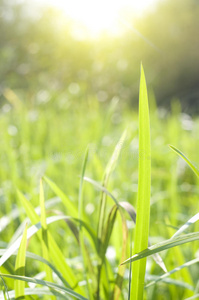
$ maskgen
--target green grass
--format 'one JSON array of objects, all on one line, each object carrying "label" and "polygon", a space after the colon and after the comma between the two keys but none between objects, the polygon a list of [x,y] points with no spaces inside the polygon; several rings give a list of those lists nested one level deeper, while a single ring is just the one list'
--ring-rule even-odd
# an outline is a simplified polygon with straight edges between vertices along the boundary
[{"label": "green grass", "polygon": [[[143,68],[141,68],[139,107],[139,113],[133,111],[121,103],[116,103],[114,99],[109,105],[100,103],[95,99],[82,99],[77,97],[76,102],[54,96],[48,103],[36,103],[14,97],[13,92],[7,93],[7,113],[1,111],[0,126],[1,147],[0,194],[1,207],[0,224],[1,234],[0,243],[1,299],[12,299],[19,297],[27,299],[132,299],[144,299],[151,300],[172,299],[179,300],[197,297],[199,283],[198,260],[199,219],[198,210],[198,145],[199,118],[193,120],[193,129],[186,130],[181,112],[178,104],[173,103],[171,112],[164,115],[156,106],[154,97],[150,92],[148,100],[146,83]],[[169,148],[168,144],[176,145],[171,147],[174,152]],[[34,288],[29,283],[35,284]]]}]

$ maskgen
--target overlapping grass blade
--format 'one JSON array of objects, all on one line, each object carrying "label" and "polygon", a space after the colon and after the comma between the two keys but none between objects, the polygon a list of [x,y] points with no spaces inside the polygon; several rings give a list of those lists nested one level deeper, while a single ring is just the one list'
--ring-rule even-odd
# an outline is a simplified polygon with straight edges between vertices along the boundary
[{"label": "overlapping grass blade", "polygon": [[[42,296],[56,296],[58,300],[59,299],[64,299],[68,300],[68,294],[67,296],[60,292],[53,290],[49,290],[49,288],[25,288],[24,294],[26,295],[24,296],[37,296],[35,295]],[[12,290],[8,292],[9,299],[16,299],[15,296],[15,291]],[[2,297],[0,293],[0,300],[4,300],[3,295]],[[21,282],[20,280],[19,282]]]},{"label": "overlapping grass blade", "polygon": [[[89,297],[90,300],[94,299],[93,296],[92,288],[89,280],[92,279],[92,281],[93,281],[95,277],[93,272],[93,268],[89,255],[86,250],[86,247],[84,241],[84,230],[81,223],[79,223],[79,237],[80,247],[83,259],[84,267],[84,272],[87,284],[87,288]],[[82,171],[81,173],[79,190],[78,205],[78,217],[80,221],[83,217],[83,180],[86,168],[86,166],[88,159],[88,148],[87,148],[84,159],[82,167]],[[93,282],[93,284],[94,286],[95,282]],[[95,290],[94,288],[93,291]]]},{"label": "overlapping grass blade", "polygon": [[83,300],[88,300],[88,299],[84,297],[76,292],[75,292],[71,289],[65,287],[54,283],[42,280],[39,279],[22,276],[13,275],[5,274],[0,273],[0,275],[4,278],[10,278],[14,280],[19,280],[25,282],[29,282],[45,286],[49,287],[49,288],[57,290],[73,297],[76,299]]},{"label": "overlapping grass blade", "polygon": [[159,252],[187,243],[199,240],[199,232],[194,232],[196,233],[191,233],[187,234],[171,239],[161,242],[150,247],[134,255],[130,258],[123,262],[122,264],[124,264],[139,260],[152,255]]},{"label": "overlapping grass blade", "polygon": [[[134,246],[134,253],[137,253],[147,248],[148,244],[149,229],[150,207],[150,193],[151,171],[151,161],[150,138],[150,130],[149,115],[148,102],[147,89],[145,77],[144,72],[142,65],[141,66],[140,91],[139,94],[139,168],[138,189],[137,212],[135,231]],[[137,262],[132,265],[132,270],[131,291],[130,295],[132,300],[142,300],[143,298],[144,283],[146,266],[146,258]]]},{"label": "overlapping grass blade", "polygon": [[178,236],[186,230],[189,226],[193,224],[197,221],[199,220],[199,213],[198,213],[191,218],[183,225],[179,228],[179,230],[171,237],[174,238]]},{"label": "overlapping grass blade", "polygon": [[[44,191],[43,186],[42,179],[40,179],[40,203],[41,219],[41,223],[42,229],[41,238],[42,254],[44,258],[48,261],[50,261],[49,243],[48,238],[48,230],[46,220],[45,202],[44,195]],[[52,271],[45,263],[44,267],[45,267],[44,269],[46,273],[46,280],[52,282],[53,280]],[[51,296],[50,298],[53,300],[55,298]]]},{"label": "overlapping grass blade", "polygon": [[160,276],[159,276],[154,280],[145,286],[145,288],[147,288],[151,286],[152,286],[158,282],[163,280],[164,279],[177,272],[183,269],[184,268],[186,268],[197,263],[199,263],[199,258],[197,258],[192,260],[188,262],[187,262],[182,265],[177,267],[170,271]]},{"label": "overlapping grass blade", "polygon": [[[15,267],[15,271],[16,275],[24,276],[25,274],[25,263],[26,257],[25,252],[26,254],[27,235],[27,224],[25,227],[21,241],[16,259]],[[25,299],[24,288],[25,290],[25,282],[23,282],[15,281],[14,283],[15,295],[16,299]]]},{"label": "overlapping grass blade", "polygon": [[182,157],[192,170],[199,178],[199,171],[197,167],[193,165],[193,163],[186,157],[184,153],[183,153],[175,147],[171,145],[169,145],[171,149],[175,152],[181,157]]}]

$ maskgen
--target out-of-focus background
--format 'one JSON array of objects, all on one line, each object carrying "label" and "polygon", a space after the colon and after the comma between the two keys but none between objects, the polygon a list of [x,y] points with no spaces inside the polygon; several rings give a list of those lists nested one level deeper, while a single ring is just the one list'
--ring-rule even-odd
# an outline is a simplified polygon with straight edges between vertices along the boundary
[{"label": "out-of-focus background", "polygon": [[1,107],[5,100],[8,88],[29,103],[36,101],[47,101],[58,93],[61,98],[69,96],[82,101],[86,98],[94,96],[101,102],[110,102],[113,97],[117,97],[123,103],[133,106],[137,103],[140,64],[141,60],[146,72],[148,85],[155,95],[158,105],[163,106],[168,109],[172,99],[177,98],[181,101],[183,111],[190,114],[196,113],[199,109],[199,5],[197,0],[177,0],[131,1],[82,1],[50,1],[0,0],[0,91]]}]

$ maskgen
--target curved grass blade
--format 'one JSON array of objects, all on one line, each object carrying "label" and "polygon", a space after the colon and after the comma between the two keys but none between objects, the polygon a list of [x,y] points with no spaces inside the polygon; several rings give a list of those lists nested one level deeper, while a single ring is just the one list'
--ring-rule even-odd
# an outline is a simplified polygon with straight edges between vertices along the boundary
[{"label": "curved grass blade", "polygon": [[122,264],[124,264],[139,260],[146,257],[150,256],[154,254],[180,245],[198,240],[199,240],[199,232],[194,232],[196,233],[191,233],[175,238],[164,241],[154,245],[134,255],[130,258],[123,262]]},{"label": "curved grass blade", "polygon": [[169,145],[170,148],[185,160],[185,161],[196,175],[199,177],[199,172],[198,168],[194,166],[192,162],[179,150],[175,147],[171,145]]},{"label": "curved grass blade", "polygon": [[194,264],[199,263],[199,258],[195,258],[197,259],[194,259],[178,267],[177,267],[170,271],[166,273],[161,276],[158,276],[157,279],[154,280],[145,286],[145,288],[147,288],[154,285],[158,282],[163,280],[164,279],[177,272],[184,268],[188,267]]},{"label": "curved grass blade", "polygon": [[[50,256],[52,260],[57,267],[63,275],[66,280],[69,284],[70,286],[75,287],[80,291],[81,291],[80,287],[77,286],[77,281],[75,276],[72,270],[68,265],[63,254],[50,232],[48,232],[48,242],[50,246],[49,251],[50,249]],[[36,213],[33,206],[31,204],[20,191],[18,191],[18,195],[27,215],[30,219],[33,225],[34,224],[40,224],[39,226],[41,226],[42,225],[38,222],[40,221],[39,217]],[[42,233],[38,231],[38,236],[41,242],[42,242]],[[63,215],[58,217],[53,217],[56,219],[54,220],[64,219]]]},{"label": "curved grass blade", "polygon": [[[50,261],[49,243],[48,238],[48,230],[46,220],[45,202],[44,195],[44,191],[43,186],[42,179],[40,179],[40,207],[41,215],[40,220],[41,218],[41,223],[42,229],[41,238],[42,254],[44,258],[48,261]],[[44,267],[44,269],[46,273],[46,280],[52,282],[53,280],[52,272],[50,268],[45,264]],[[56,298],[51,296],[50,299],[54,299]]]},{"label": "curved grass blade", "polygon": [[[87,284],[89,299],[92,300],[94,299],[93,296],[91,285],[89,281],[89,279],[92,279],[92,282],[95,278],[93,271],[93,268],[89,255],[86,250],[86,247],[84,241],[84,231],[82,225],[82,223],[79,223],[79,238],[81,251],[83,259],[84,268],[84,272]],[[78,203],[78,216],[79,220],[83,219],[83,180],[86,168],[86,166],[88,159],[88,148],[87,148],[84,159],[82,167],[82,170],[80,180],[79,192]],[[94,286],[94,281],[93,284]]]},{"label": "curved grass blade", "polygon": [[[15,270],[16,275],[19,275],[24,276],[25,274],[25,263],[26,257],[25,252],[26,254],[27,235],[27,225],[26,225],[24,230],[19,249],[16,259]],[[15,281],[14,284],[15,294],[15,298],[18,299],[25,299],[24,288],[25,290],[25,282],[23,282]]]},{"label": "curved grass blade", "polygon": [[29,282],[45,286],[49,287],[49,288],[57,290],[66,294],[72,296],[76,299],[84,300],[88,300],[88,299],[70,289],[60,285],[50,282],[39,279],[22,276],[13,275],[5,274],[0,273],[0,275],[4,278],[10,278],[14,280],[18,280],[26,282]]},{"label": "curved grass blade", "polygon": [[[57,299],[64,299],[68,300],[69,299],[68,296],[64,295],[64,294],[54,290],[49,290],[49,288],[25,288],[25,293],[24,291],[25,296],[30,296],[35,295],[42,296],[49,295],[49,296],[53,295],[57,297]],[[12,299],[16,299],[15,296],[15,291],[11,290],[13,291],[9,291],[8,294],[10,300]],[[4,299],[0,294],[0,300],[4,300]]]}]

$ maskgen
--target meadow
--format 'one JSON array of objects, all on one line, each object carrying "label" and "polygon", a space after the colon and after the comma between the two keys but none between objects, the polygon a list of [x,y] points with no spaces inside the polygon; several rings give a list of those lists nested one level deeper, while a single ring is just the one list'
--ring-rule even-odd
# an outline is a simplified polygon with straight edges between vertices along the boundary
[{"label": "meadow", "polygon": [[[199,119],[182,113],[179,100],[173,100],[170,110],[158,108],[153,93],[148,92],[150,123],[148,117],[146,87],[142,76],[140,91],[140,105],[139,112],[115,97],[108,103],[103,103],[93,96],[85,98],[77,94],[72,97],[70,93],[49,95],[39,94],[29,101],[23,95],[17,96],[12,90],[6,90],[4,94],[6,101],[1,108],[0,128],[1,144],[0,196],[1,206],[0,227],[1,233],[0,246],[1,260],[0,258],[1,271],[0,280],[2,289],[0,299],[145,299],[149,300],[172,299],[198,299],[199,289],[198,215],[198,170],[193,165],[199,165],[197,150],[199,146]],[[147,247],[140,255],[137,262],[131,262],[121,265],[124,261]],[[136,212],[137,210],[137,227],[135,224]],[[183,152],[186,156],[178,152],[176,148]],[[137,290],[137,294],[133,294],[133,289]],[[148,229],[149,213],[150,225]],[[169,145],[176,147],[172,149]]]}]

